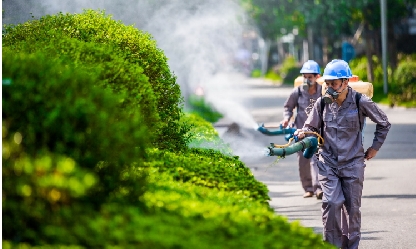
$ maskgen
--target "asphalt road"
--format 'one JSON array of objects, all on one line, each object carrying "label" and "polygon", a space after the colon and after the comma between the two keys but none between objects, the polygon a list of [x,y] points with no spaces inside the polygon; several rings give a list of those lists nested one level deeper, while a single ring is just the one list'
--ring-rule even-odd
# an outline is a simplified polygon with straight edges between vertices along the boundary
[{"label": "asphalt road", "polygon": [[[366,249],[397,249],[401,248],[408,249],[416,248],[416,109],[392,108],[385,106],[380,106],[386,113],[392,126],[385,142],[375,158],[366,162],[365,180],[362,201],[362,238],[359,248]],[[316,233],[322,233],[321,202],[315,198],[302,198],[303,190],[299,180],[296,154],[277,161],[275,157],[268,157],[264,155],[266,147],[272,142],[279,144],[287,143],[282,136],[266,136],[254,130],[246,120],[236,120],[234,112],[233,119],[226,116],[216,124],[219,125],[228,124],[232,122],[239,123],[242,136],[234,137],[224,128],[216,128],[223,139],[230,144],[236,154],[250,168],[257,179],[267,185],[271,199],[270,203],[278,215],[286,216],[290,222],[299,222],[304,226],[312,228]],[[244,108],[239,109],[241,116],[251,115],[257,123],[265,123],[269,125],[276,125],[282,119],[283,104],[292,89],[292,86],[277,86],[260,79],[248,79],[236,76],[239,87],[235,92]],[[364,135],[364,148],[371,146],[375,125],[371,120],[367,119]]]}]

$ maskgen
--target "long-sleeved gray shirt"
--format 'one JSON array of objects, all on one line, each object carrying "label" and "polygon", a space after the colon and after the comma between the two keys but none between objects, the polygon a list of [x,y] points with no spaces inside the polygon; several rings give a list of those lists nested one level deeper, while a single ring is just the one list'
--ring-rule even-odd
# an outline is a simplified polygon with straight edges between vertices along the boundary
[{"label": "long-sleeved gray shirt", "polygon": [[[317,89],[316,93],[312,95],[307,92],[309,91],[304,91],[301,86],[294,88],[290,95],[284,104],[284,109],[283,118],[289,120],[293,115],[293,111],[297,106],[297,114],[295,120],[295,125],[298,129],[302,128],[306,120],[316,101],[321,95],[322,87],[319,83],[314,83],[317,84]],[[300,96],[299,94],[300,91]]]},{"label": "long-sleeved gray shirt", "polygon": [[320,133],[322,122],[324,126],[323,132],[324,144],[319,151],[320,153],[319,160],[324,162],[333,167],[349,166],[353,164],[358,160],[364,160],[364,151],[362,137],[360,130],[360,121],[363,125],[365,117],[369,117],[376,125],[373,142],[371,147],[378,151],[384,142],[391,125],[388,120],[386,114],[369,98],[365,95],[362,95],[359,104],[359,116],[355,99],[356,91],[349,87],[347,97],[340,106],[335,102],[331,104],[325,104],[322,117],[321,114],[321,97],[317,100],[309,116],[304,125],[303,130],[314,131]]}]

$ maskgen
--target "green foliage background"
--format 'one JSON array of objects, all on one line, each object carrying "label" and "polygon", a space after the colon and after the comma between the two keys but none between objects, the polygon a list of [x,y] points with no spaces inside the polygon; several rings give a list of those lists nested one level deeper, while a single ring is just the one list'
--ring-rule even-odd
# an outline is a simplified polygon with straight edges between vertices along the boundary
[{"label": "green foliage background", "polygon": [[292,56],[288,56],[284,61],[282,64],[282,65],[278,71],[278,73],[281,77],[284,84],[293,84],[294,81],[300,74],[301,67],[298,66],[294,57]]},{"label": "green foliage background", "polygon": [[[384,95],[383,84],[383,72],[382,65],[377,56],[373,56],[372,59],[374,70],[374,81],[372,82],[374,89],[374,95],[372,99],[377,102],[380,102],[385,104],[412,107],[416,106],[416,99],[415,88],[416,84],[415,77],[416,67],[415,63],[416,59],[416,54],[408,55],[399,54],[398,59],[399,63],[397,69],[393,72],[389,66],[388,71],[388,79],[392,79],[388,83],[389,96]],[[349,63],[353,74],[358,75],[361,80],[368,82],[369,80],[367,76],[367,57],[360,57],[355,59],[354,59]]]}]

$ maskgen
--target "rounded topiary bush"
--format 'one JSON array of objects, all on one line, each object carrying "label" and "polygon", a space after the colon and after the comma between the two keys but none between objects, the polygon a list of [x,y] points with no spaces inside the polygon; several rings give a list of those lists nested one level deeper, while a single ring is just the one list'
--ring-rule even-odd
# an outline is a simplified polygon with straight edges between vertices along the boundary
[{"label": "rounded topiary bush", "polygon": [[[352,59],[349,63],[349,65],[353,74],[358,76],[360,80],[364,81],[365,82],[369,82],[368,72],[367,70],[368,64],[367,66],[368,61],[366,56],[356,58]],[[382,65],[377,56],[374,55],[372,58],[373,72],[374,79],[371,83],[377,88],[378,86],[382,86],[383,82],[383,72]],[[389,71],[390,73],[390,68]]]},{"label": "rounded topiary bush", "polygon": [[40,53],[26,55],[21,53],[16,54],[12,51],[3,50],[3,81],[11,83],[3,85],[3,124],[8,126],[8,130],[21,133],[23,137],[22,145],[27,153],[34,154],[44,147],[54,152],[66,154],[74,158],[86,167],[94,167],[97,162],[103,160],[116,161],[122,164],[133,161],[137,158],[141,158],[146,145],[147,137],[147,128],[143,125],[141,113],[129,114],[119,108],[120,101],[123,97],[112,92],[95,86],[90,83],[100,81],[81,70],[72,68],[68,65],[56,64],[56,61],[48,61],[48,57]]},{"label": "rounded topiary bush", "polygon": [[76,222],[77,214],[86,215],[96,209],[103,203],[111,201],[140,205],[139,198],[145,191],[146,177],[133,166],[139,163],[145,158],[145,149],[148,145],[146,128],[143,124],[140,113],[132,114],[124,112],[118,107],[121,97],[110,91],[94,86],[95,78],[80,70],[48,60],[48,57],[40,53],[26,55],[3,50],[3,93],[2,97],[3,141],[2,177],[3,185],[3,229],[3,239],[41,243],[43,236],[49,236],[47,230],[54,231],[53,227],[66,227]]},{"label": "rounded topiary bush", "polygon": [[[130,99],[129,103],[141,105],[141,111],[146,118],[147,123],[151,123],[157,136],[154,141],[155,145],[161,148],[184,149],[187,141],[185,134],[188,130],[187,126],[182,126],[179,121],[182,114],[180,89],[175,77],[170,70],[167,63],[167,59],[162,51],[156,47],[156,43],[149,34],[142,32],[131,26],[127,26],[118,21],[114,20],[103,12],[88,10],[80,14],[57,14],[43,17],[39,20],[34,20],[19,25],[6,27],[3,36],[3,47],[8,47],[13,51],[20,51],[29,52],[45,50],[53,57],[69,56],[73,63],[92,68],[89,64],[100,65],[98,70],[101,74],[101,78],[108,84],[110,88],[117,91],[124,90],[129,93],[126,97]],[[146,86],[150,82],[151,90]],[[146,75],[147,79],[140,75]],[[70,40],[75,39],[78,43]]]},{"label": "rounded topiary bush", "polygon": [[215,123],[216,122],[224,116],[208,103],[206,102],[204,97],[199,96],[195,95],[191,95],[189,98],[189,104],[191,107],[189,112],[193,113],[200,116],[201,117],[207,121],[211,123]]},{"label": "rounded topiary bush", "polygon": [[416,62],[408,61],[404,61],[399,63],[398,67],[394,73],[393,77],[396,88],[397,100],[398,102],[411,101],[416,101]]},{"label": "rounded topiary bush", "polygon": [[286,84],[293,84],[294,80],[299,76],[300,66],[299,68],[294,57],[292,56],[288,56],[284,61],[282,64],[281,68],[279,70],[280,77],[283,79],[283,83]]},{"label": "rounded topiary bush", "polygon": [[269,199],[267,187],[262,183],[256,180],[248,167],[245,166],[237,157],[227,156],[217,151],[200,149],[194,148],[184,154],[175,153],[156,150],[148,153],[154,158],[160,158],[148,163],[149,166],[158,167],[159,172],[168,172],[173,175],[174,180],[182,182],[188,182],[197,185],[230,191],[240,191],[255,200],[266,204]]}]

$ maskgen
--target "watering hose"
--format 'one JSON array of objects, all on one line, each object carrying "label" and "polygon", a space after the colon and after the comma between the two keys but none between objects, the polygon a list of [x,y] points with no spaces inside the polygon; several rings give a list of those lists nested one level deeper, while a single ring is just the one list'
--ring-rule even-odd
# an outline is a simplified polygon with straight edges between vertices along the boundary
[{"label": "watering hose", "polygon": [[281,124],[278,130],[270,130],[265,127],[264,128],[264,124],[262,124],[257,128],[258,132],[259,130],[262,134],[270,136],[275,136],[280,135],[287,134],[285,137],[286,141],[290,141],[289,140],[293,135],[293,134],[296,130],[296,128],[283,128]]}]

